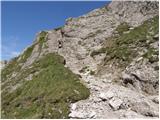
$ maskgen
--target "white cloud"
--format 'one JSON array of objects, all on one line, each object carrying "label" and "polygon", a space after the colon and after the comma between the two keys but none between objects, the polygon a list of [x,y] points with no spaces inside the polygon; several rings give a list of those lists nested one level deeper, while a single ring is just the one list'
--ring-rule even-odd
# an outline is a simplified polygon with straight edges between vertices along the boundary
[{"label": "white cloud", "polygon": [[[1,49],[0,55],[1,59],[7,59],[8,60],[19,55],[20,53],[17,49],[19,44],[16,43],[20,43],[18,41],[18,37],[11,36],[2,40],[5,42],[3,42],[1,42],[0,50]],[[4,41],[8,41],[6,42]]]},{"label": "white cloud", "polygon": [[8,49],[9,50],[5,51],[2,50],[1,54],[1,58],[4,59],[10,59],[19,55],[21,53],[18,51],[11,51]]},{"label": "white cloud", "polygon": [[10,55],[14,57],[19,55],[21,53],[16,51],[11,51]]}]

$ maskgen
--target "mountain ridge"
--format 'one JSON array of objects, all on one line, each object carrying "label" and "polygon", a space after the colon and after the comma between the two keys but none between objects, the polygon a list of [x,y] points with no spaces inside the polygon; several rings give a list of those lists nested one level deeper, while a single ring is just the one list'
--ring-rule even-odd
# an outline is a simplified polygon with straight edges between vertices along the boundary
[{"label": "mountain ridge", "polygon": [[[17,99],[21,101],[18,106],[14,105],[12,110],[17,109],[17,114],[8,114],[10,105],[10,99],[6,102],[8,98],[4,95],[3,91],[9,95],[21,86],[20,82],[21,80],[16,83],[18,77],[27,81],[34,81],[36,75],[40,75],[37,70],[28,74],[29,75],[21,76],[23,70],[32,68],[32,64],[36,64],[41,59],[49,54],[54,53],[64,57],[62,64],[64,65],[64,69],[70,69],[86,87],[84,87],[81,94],[87,93],[86,100],[81,100],[75,103],[71,103],[69,112],[64,111],[69,107],[60,107],[60,111],[55,115],[48,105],[49,104],[44,104],[46,107],[44,113],[34,112],[38,114],[35,118],[39,117],[46,118],[63,118],[67,117],[72,118],[145,118],[158,117],[158,87],[159,83],[158,78],[158,73],[159,69],[158,62],[158,42],[159,38],[158,34],[159,30],[158,28],[159,24],[158,8],[159,8],[158,2],[154,1],[145,1],[141,2],[133,1],[113,1],[108,5],[92,11],[87,14],[77,18],[71,18],[67,19],[65,25],[53,30],[39,32],[33,44],[24,50],[21,55],[9,62],[2,72],[2,112],[4,108],[4,116],[19,118],[20,116],[25,117],[21,113],[25,108],[23,102],[26,101],[15,96],[11,100],[15,104]],[[28,108],[28,114],[32,119],[32,113],[30,116],[30,108]],[[70,92],[77,94],[77,90]],[[90,91],[90,97],[89,94],[87,88]],[[14,63],[13,67],[9,66]],[[43,82],[47,79],[47,75],[46,77]],[[49,105],[52,106],[52,101]],[[30,98],[26,99],[30,101]],[[23,94],[23,89],[21,94]],[[130,96],[131,93],[133,97]],[[31,105],[33,104],[31,100]]]}]

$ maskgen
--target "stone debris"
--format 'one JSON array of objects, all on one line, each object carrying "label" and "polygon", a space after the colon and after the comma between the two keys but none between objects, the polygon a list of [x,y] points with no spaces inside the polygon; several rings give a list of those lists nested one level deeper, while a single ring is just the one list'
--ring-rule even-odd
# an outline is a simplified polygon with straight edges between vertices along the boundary
[{"label": "stone debris", "polygon": [[[106,54],[102,53],[91,58],[91,53],[102,48],[108,38],[112,37],[115,32],[116,27],[124,22],[129,24],[131,30],[140,25],[145,21],[158,15],[158,9],[159,7],[158,2],[154,1],[113,1],[109,4],[102,8],[97,9],[77,18],[71,18],[67,19],[65,24],[62,28],[55,30],[49,30],[47,34],[46,41],[47,48],[43,48],[40,52],[39,49],[39,45],[35,43],[37,42],[38,36],[33,44],[35,44],[31,55],[23,65],[22,63],[22,69],[27,67],[42,56],[47,53],[51,53],[55,52],[64,57],[66,61],[64,61],[65,67],[69,68],[73,72],[79,76],[82,81],[90,90],[90,96],[88,99],[79,101],[71,104],[69,117],[72,118],[89,119],[94,118],[98,119],[125,118],[159,118],[159,98],[158,100],[159,92],[159,72],[158,61],[152,63],[153,59],[150,61],[142,56],[138,56],[124,69],[114,67],[114,62],[108,65],[103,64]],[[159,44],[158,42],[154,42],[149,45],[158,50]],[[148,51],[148,50],[142,47],[143,51],[138,54],[142,55]],[[158,34],[154,36],[154,39],[160,39]],[[17,73],[13,73],[11,78],[7,78],[10,80]],[[27,81],[31,79],[32,75],[27,77]],[[91,75],[91,71],[93,71],[96,73]],[[83,71],[80,71],[84,68],[87,68]],[[157,56],[153,56],[153,58],[157,58]]]},{"label": "stone debris", "polygon": [[121,99],[117,98],[113,98],[109,101],[109,105],[114,109],[112,110],[118,110],[122,104],[123,102]]}]

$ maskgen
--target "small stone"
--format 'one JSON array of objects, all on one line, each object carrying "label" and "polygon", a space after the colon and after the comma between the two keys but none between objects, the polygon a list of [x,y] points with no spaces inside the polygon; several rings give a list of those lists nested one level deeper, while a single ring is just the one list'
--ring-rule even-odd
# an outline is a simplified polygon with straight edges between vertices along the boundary
[{"label": "small stone", "polygon": [[159,104],[159,98],[157,97],[153,99],[153,103],[154,102],[158,104]]},{"label": "small stone", "polygon": [[158,38],[159,40],[159,34],[156,34],[153,38],[157,40]]},{"label": "small stone", "polygon": [[136,61],[138,62],[142,60],[144,58],[142,57],[138,58]]},{"label": "small stone", "polygon": [[94,111],[93,110],[89,116],[89,118],[94,118],[96,116],[96,112]]},{"label": "small stone", "polygon": [[48,113],[49,116],[51,116],[51,113]]},{"label": "small stone", "polygon": [[106,96],[105,93],[100,93],[99,97],[103,100],[106,100]]},{"label": "small stone", "polygon": [[71,107],[72,110],[76,110],[77,106],[76,104],[72,104]]},{"label": "small stone", "polygon": [[159,96],[151,96],[150,98],[154,103],[159,104]]},{"label": "small stone", "polygon": [[105,93],[100,93],[99,97],[103,100],[111,99],[114,95],[115,94],[111,91],[109,91]]},{"label": "small stone", "polygon": [[130,110],[128,111],[124,114],[125,119],[126,118],[131,118],[129,119],[138,118],[143,118],[143,116],[138,114],[139,113],[137,113],[133,111]]},{"label": "small stone", "polygon": [[118,98],[114,98],[109,101],[109,105],[114,109],[112,110],[118,110],[123,102],[121,99]]},{"label": "small stone", "polygon": [[127,79],[131,79],[130,75],[129,75],[125,73],[124,74],[123,72],[122,77],[124,80]]},{"label": "small stone", "polygon": [[115,94],[111,91],[109,91],[106,93],[106,97],[109,99],[111,99],[114,95]]}]

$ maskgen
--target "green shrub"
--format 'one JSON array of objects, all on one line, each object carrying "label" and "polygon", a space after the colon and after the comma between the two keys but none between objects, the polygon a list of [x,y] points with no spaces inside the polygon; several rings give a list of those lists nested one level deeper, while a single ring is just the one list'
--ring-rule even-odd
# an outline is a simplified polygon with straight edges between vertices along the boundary
[{"label": "green shrub", "polygon": [[24,51],[23,56],[22,54],[20,62],[25,63],[23,62],[27,62],[26,61],[30,56],[31,55],[35,45],[30,46],[29,49],[28,47],[26,51]]},{"label": "green shrub", "polygon": [[[33,76],[32,80],[28,81],[23,81],[25,82],[21,86],[11,93],[3,91],[2,94],[2,118],[56,118],[68,118],[69,110],[69,105],[71,102],[75,102],[79,100],[86,99],[89,95],[89,91],[80,81],[76,75],[72,73],[69,69],[65,68],[61,61],[65,61],[64,60],[61,56],[54,54],[48,54],[32,64],[33,67],[26,70],[25,71],[26,74],[32,72],[31,69],[36,69],[33,71],[39,71],[39,74]],[[20,78],[24,80],[24,76]]]},{"label": "green shrub", "polygon": [[149,48],[147,52],[143,55],[143,57],[149,59],[149,62],[154,63],[154,62],[158,62],[159,61],[158,54],[159,56],[159,52],[154,48]]},{"label": "green shrub", "polygon": [[122,33],[129,30],[130,26],[128,24],[124,22],[125,23],[121,23],[116,29],[116,30],[119,34],[123,34]]},{"label": "green shrub", "polygon": [[95,75],[95,71],[92,71],[91,69],[90,74],[91,75]]},{"label": "green shrub", "polygon": [[46,38],[45,38],[47,34],[47,32],[46,31],[42,31],[39,35],[39,41],[38,39],[39,47],[39,54],[41,52],[43,44],[46,40]]}]

